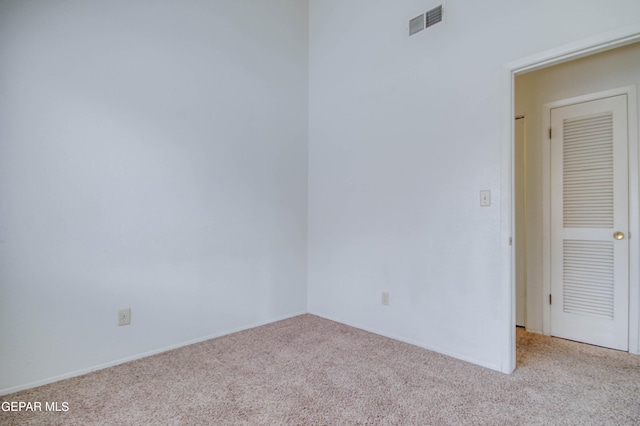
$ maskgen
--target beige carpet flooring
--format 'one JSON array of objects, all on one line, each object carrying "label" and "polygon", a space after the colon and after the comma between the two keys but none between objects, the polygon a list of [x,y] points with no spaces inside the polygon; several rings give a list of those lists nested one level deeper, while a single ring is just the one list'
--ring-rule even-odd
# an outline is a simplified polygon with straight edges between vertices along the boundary
[{"label": "beige carpet flooring", "polygon": [[640,425],[640,356],[533,334],[518,329],[518,369],[510,376],[310,315],[304,315],[171,351],[90,374],[2,397],[0,401],[42,401],[49,401],[68,402],[68,412],[0,412],[0,425],[274,425],[278,424],[317,425],[387,424],[412,425]]}]

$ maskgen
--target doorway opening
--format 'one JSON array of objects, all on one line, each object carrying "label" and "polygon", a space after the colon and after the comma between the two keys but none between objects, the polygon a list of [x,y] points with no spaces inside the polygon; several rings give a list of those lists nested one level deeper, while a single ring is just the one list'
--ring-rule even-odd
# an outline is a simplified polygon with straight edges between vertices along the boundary
[{"label": "doorway opening", "polygon": [[[511,172],[509,184],[511,195],[508,205],[512,219],[508,235],[514,235],[514,243],[509,249],[511,309],[510,330],[511,372],[515,367],[515,325],[525,327],[528,331],[551,335],[550,262],[545,259],[545,245],[549,244],[549,218],[546,212],[549,208],[550,177],[545,175],[545,145],[551,141],[545,135],[544,104],[612,89],[631,86],[640,87],[640,42],[640,30],[634,33],[604,35],[575,47],[567,46],[561,54],[558,49],[548,54],[524,59],[508,65],[511,82],[512,105],[510,119],[512,137],[508,152],[514,157],[508,159]],[[629,262],[628,319],[628,350],[632,353],[640,353],[638,311],[640,307],[640,299],[638,262]],[[629,231],[639,237],[637,130],[629,133],[629,140],[634,139],[628,155],[635,170],[629,174],[629,193],[634,194],[629,205],[630,220]],[[630,259],[640,258],[640,238],[629,240]],[[634,88],[629,113],[638,122],[637,102]]]}]

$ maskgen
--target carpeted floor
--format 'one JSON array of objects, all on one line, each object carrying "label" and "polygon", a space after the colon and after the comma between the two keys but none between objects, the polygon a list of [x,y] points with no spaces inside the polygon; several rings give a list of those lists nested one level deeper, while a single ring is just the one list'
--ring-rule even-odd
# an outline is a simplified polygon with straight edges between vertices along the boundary
[{"label": "carpeted floor", "polygon": [[[0,413],[0,425],[175,425],[284,424],[307,425],[395,424],[404,425],[640,425],[640,356],[543,336],[518,330],[518,369],[511,375],[506,375],[311,315],[297,317],[186,347],[75,378],[2,397],[0,401],[43,402],[42,412]],[[44,401],[69,403],[67,412],[45,412]]]}]

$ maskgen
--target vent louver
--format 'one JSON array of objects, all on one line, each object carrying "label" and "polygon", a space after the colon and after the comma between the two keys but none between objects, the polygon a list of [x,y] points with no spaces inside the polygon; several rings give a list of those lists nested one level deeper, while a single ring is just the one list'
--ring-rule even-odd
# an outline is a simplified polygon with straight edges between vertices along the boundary
[{"label": "vent louver", "polygon": [[425,28],[424,25],[424,19],[425,15],[423,14],[422,14],[410,20],[410,26],[409,33],[410,36],[415,34],[421,31]]},{"label": "vent louver", "polygon": [[442,21],[443,14],[443,10],[442,5],[441,5],[425,13],[425,28],[427,28],[438,23]]},{"label": "vent louver", "polygon": [[411,36],[423,30],[440,22],[442,22],[443,18],[443,9],[442,5],[437,7],[430,10],[424,14],[417,16],[410,20],[409,25],[409,35]]}]

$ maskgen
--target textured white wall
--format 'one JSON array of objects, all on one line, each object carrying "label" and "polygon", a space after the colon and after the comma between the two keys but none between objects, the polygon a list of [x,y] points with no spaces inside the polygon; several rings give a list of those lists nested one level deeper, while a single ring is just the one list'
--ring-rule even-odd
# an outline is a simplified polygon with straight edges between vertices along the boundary
[{"label": "textured white wall", "polygon": [[[246,1],[39,1],[0,1],[0,343],[0,391],[4,392],[163,348],[306,311],[306,229],[308,29],[307,2],[294,0]],[[132,308],[132,326],[116,326],[118,308]]]},{"label": "textured white wall", "polygon": [[543,290],[543,212],[542,208],[543,166],[542,144],[544,140],[543,125],[543,109],[545,103],[632,85],[640,86],[640,43],[634,44],[522,75],[516,77],[515,105],[516,115],[525,115],[527,119],[527,150],[526,154],[527,186],[527,242],[527,313],[526,326],[529,331],[543,332],[543,304],[546,299]]},{"label": "textured white wall", "polygon": [[[501,240],[501,210],[502,142],[504,138],[505,63],[618,28],[640,22],[640,3],[635,0],[599,1],[538,1],[534,2],[451,0],[445,3],[446,22],[408,38],[408,20],[438,3],[427,1],[310,0],[309,247],[309,311],[431,348],[506,372],[510,361],[506,335],[502,253],[507,242]],[[492,189],[493,206],[479,207],[479,190]],[[390,306],[381,306],[380,292],[390,292]]]}]

